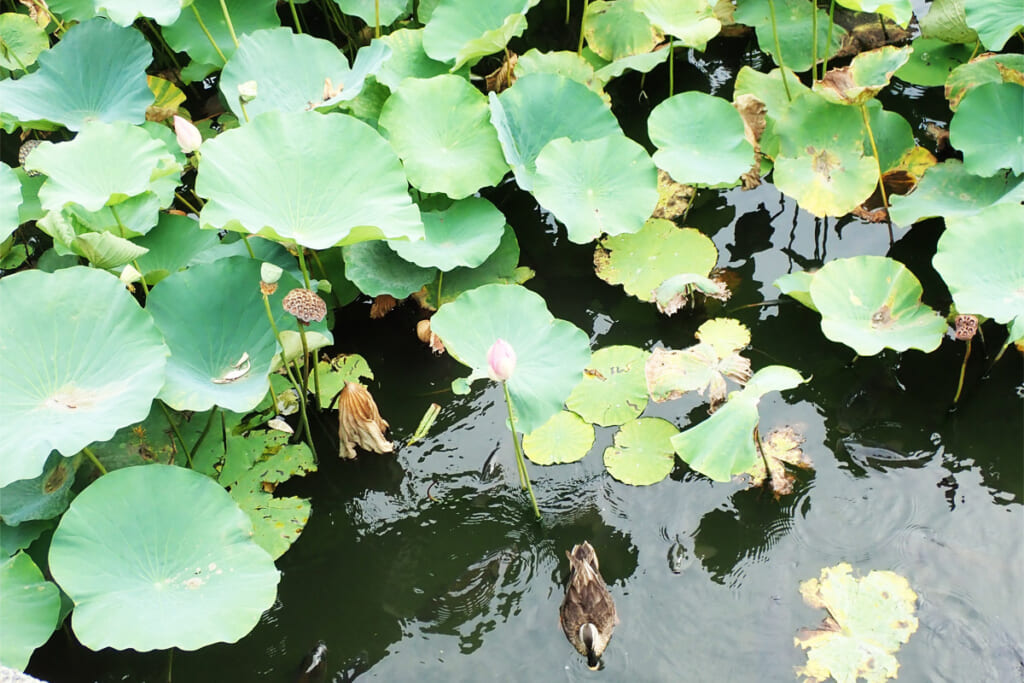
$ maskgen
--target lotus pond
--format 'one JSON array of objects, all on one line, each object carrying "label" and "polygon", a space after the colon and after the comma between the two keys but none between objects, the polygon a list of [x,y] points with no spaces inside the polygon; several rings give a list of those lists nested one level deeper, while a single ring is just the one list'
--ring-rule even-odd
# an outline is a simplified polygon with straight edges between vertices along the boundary
[{"label": "lotus pond", "polygon": [[[908,2],[772,0],[440,1],[32,0],[2,3],[0,44],[0,664],[52,681],[640,680],[735,681],[1024,681],[1024,235],[1024,44],[1017,0]],[[595,673],[565,639],[558,618],[572,546],[591,542],[621,619]]]}]

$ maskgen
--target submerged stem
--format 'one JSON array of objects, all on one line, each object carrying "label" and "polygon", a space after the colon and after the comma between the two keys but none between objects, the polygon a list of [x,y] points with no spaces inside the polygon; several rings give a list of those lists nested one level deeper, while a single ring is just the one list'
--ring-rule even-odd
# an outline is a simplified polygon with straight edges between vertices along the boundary
[{"label": "submerged stem", "polygon": [[541,519],[541,516],[537,502],[532,489],[518,437],[511,399],[506,381],[501,382],[505,397],[513,439],[514,447],[522,485],[528,491],[533,509],[537,519]]},{"label": "submerged stem", "polygon": [[886,222],[888,227],[890,247],[894,243],[894,239],[891,219],[889,215],[889,205],[886,192],[884,187],[883,174],[876,144],[870,124],[866,104],[861,104],[860,108],[864,122],[865,127],[870,141],[878,172],[878,185],[886,214]]},{"label": "submerged stem", "polygon": [[188,456],[188,460],[191,467],[194,458],[212,426],[213,421],[218,412],[219,406],[214,405],[208,418],[207,422]]}]

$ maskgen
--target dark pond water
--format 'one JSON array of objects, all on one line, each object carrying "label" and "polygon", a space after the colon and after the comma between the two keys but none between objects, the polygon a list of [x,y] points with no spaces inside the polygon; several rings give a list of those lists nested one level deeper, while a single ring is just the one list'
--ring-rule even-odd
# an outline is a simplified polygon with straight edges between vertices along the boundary
[{"label": "dark pond water", "polygon": [[[408,439],[429,402],[443,405],[430,437],[391,456],[361,455],[356,462],[337,461],[334,416],[323,415],[320,471],[278,491],[312,497],[314,514],[300,540],[277,562],[282,574],[277,603],[242,642],[172,655],[175,681],[294,681],[304,654],[320,640],[328,645],[326,680],[515,681],[786,681],[806,657],[792,642],[798,629],[818,625],[825,613],[804,605],[798,585],[831,565],[848,561],[859,573],[882,568],[904,574],[918,595],[919,629],[899,652],[901,681],[1024,681],[1024,411],[1021,355],[1011,352],[992,370],[979,352],[971,362],[960,407],[950,410],[963,350],[949,339],[933,354],[914,352],[855,359],[852,350],[823,338],[817,315],[792,302],[744,308],[780,296],[770,283],[780,275],[860,253],[887,254],[904,261],[923,281],[930,304],[943,308],[945,292],[929,264],[942,224],[932,221],[898,233],[891,250],[885,228],[850,220],[818,221],[767,185],[753,191],[704,192],[686,222],[712,236],[737,283],[725,307],[667,317],[593,276],[591,247],[573,246],[528,195],[506,186],[489,194],[515,226],[522,245],[521,262],[539,273],[528,285],[545,296],[553,313],[590,332],[594,348],[614,344],[684,348],[707,315],[731,314],[752,328],[754,369],[772,363],[791,365],[814,380],[791,392],[768,395],[761,405],[761,431],[788,424],[802,433],[815,470],[801,477],[794,494],[778,500],[761,490],[711,482],[679,463],[670,478],[649,488],[623,485],[606,474],[600,457],[614,430],[600,430],[594,449],[580,464],[530,468],[544,522],[536,524],[518,487],[501,392],[495,385],[460,398],[449,393],[449,383],[466,370],[447,357],[434,357],[415,339],[416,310],[408,303],[382,321],[369,321],[367,301],[341,310],[335,330],[338,351],[363,354],[377,374],[371,388],[397,440]],[[599,673],[590,672],[562,635],[557,616],[568,565],[564,551],[584,539],[596,546],[621,618]],[[59,633],[34,657],[30,671],[54,681],[166,681],[167,653],[90,653]],[[696,87],[721,93],[738,63],[711,52],[685,71]],[[646,409],[683,427],[705,418],[704,403],[685,398]],[[885,104],[902,112],[928,111],[933,96],[895,84]],[[638,98],[640,79],[629,79],[640,122],[654,103]],[[654,73],[642,87],[664,93],[666,84]],[[501,468],[486,475],[482,467],[493,454]]]}]

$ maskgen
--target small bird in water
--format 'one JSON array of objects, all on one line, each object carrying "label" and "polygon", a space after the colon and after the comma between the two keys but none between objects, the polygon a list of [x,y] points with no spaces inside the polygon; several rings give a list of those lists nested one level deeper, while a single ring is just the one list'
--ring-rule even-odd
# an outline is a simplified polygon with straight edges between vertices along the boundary
[{"label": "small bird in water", "polygon": [[600,573],[597,555],[593,547],[587,541],[574,546],[571,552],[566,553],[570,563],[570,573],[564,599],[560,608],[560,622],[567,639],[582,654],[587,657],[588,667],[593,670],[598,669],[599,660],[609,641],[615,626],[619,621],[613,600]]}]

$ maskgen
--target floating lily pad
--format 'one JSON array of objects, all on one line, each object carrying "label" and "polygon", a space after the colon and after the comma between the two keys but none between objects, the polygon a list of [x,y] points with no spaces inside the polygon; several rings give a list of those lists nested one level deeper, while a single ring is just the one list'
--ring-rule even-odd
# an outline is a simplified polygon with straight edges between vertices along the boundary
[{"label": "floating lily pad", "polygon": [[378,18],[381,26],[388,26],[401,17],[408,16],[411,12],[411,0],[334,0],[344,14],[360,17],[370,26],[374,26]]},{"label": "floating lily pad", "polygon": [[431,320],[431,329],[443,342],[450,355],[474,370],[470,376],[457,382],[471,382],[488,376],[487,352],[498,338],[503,339],[514,349],[517,359],[515,371],[507,383],[519,430],[528,433],[539,427],[562,408],[564,402],[579,381],[590,358],[589,342],[586,333],[570,323],[553,318],[540,296],[518,285],[486,285],[462,294],[456,301],[441,307]]},{"label": "floating lily pad", "polygon": [[615,479],[631,485],[650,485],[661,481],[671,473],[675,462],[671,438],[679,433],[678,429],[668,421],[658,418],[641,418],[625,424],[615,435],[613,444],[604,451],[604,462],[608,471]]},{"label": "floating lily pad", "polygon": [[717,262],[717,250],[711,240],[694,228],[678,228],[670,221],[663,219],[653,219],[648,221],[638,233],[615,236],[603,239],[595,253],[595,267],[597,276],[613,285],[621,283],[627,293],[644,301],[655,301],[654,291],[663,282],[673,276],[682,273],[694,273],[706,277]]},{"label": "floating lily pad", "polygon": [[74,131],[80,130],[89,121],[142,123],[147,109],[154,99],[146,81],[146,69],[152,61],[152,49],[141,34],[133,28],[123,28],[105,19],[94,19],[70,28],[53,48],[39,55],[37,71],[19,78],[0,81],[0,120],[8,131],[13,129],[12,117],[28,128],[54,128],[53,124],[61,124]]},{"label": "floating lily pad", "polygon": [[1001,203],[1018,204],[1024,200],[1024,178],[1003,170],[990,177],[979,177],[968,172],[960,161],[951,159],[928,169],[919,182],[915,190],[909,195],[892,197],[891,217],[895,223],[907,226],[926,218],[936,217],[955,218],[975,215],[989,206]]},{"label": "floating lily pad", "polygon": [[762,50],[771,55],[777,64],[781,62],[776,52],[776,36],[778,40],[786,67],[797,72],[808,71],[812,65],[811,49],[814,42],[814,26],[811,13],[817,10],[817,46],[819,59],[834,54],[840,47],[846,31],[839,26],[831,26],[832,43],[828,44],[830,24],[827,13],[802,0],[774,0],[775,22],[772,21],[772,4],[767,0],[745,0],[737,6],[734,15],[735,21],[755,28],[759,46]]},{"label": "floating lily pad", "polygon": [[494,127],[490,124],[487,98],[464,78],[452,75],[442,75],[427,79],[406,79],[384,104],[380,117],[380,127],[403,162],[410,184],[425,192],[444,193],[455,199],[467,197],[482,187],[497,185],[508,170]]},{"label": "floating lily pad", "polygon": [[706,43],[721,31],[721,23],[714,13],[711,2],[707,0],[635,0],[634,4],[637,10],[643,12],[651,23],[666,33],[673,35],[681,45],[703,52],[706,47]]},{"label": "floating lily pad", "polygon": [[914,48],[908,47],[885,46],[876,49],[858,53],[848,66],[829,70],[820,81],[814,81],[813,90],[832,103],[846,105],[861,105],[871,98],[888,85],[894,73],[907,62]]},{"label": "floating lily pad", "polygon": [[57,517],[67,508],[72,496],[71,488],[75,478],[75,463],[69,458],[64,458],[54,452],[48,459],[41,474],[37,477],[13,482],[0,489],[0,518],[7,524],[16,525],[35,520],[47,520]]},{"label": "floating lily pad", "polygon": [[971,47],[961,44],[950,43],[939,39],[920,36],[912,42],[913,51],[908,62],[898,69],[895,75],[902,80],[914,84],[929,87],[942,86],[955,68],[968,62],[972,53]]},{"label": "floating lily pad", "polygon": [[20,552],[9,558],[4,557],[0,564],[0,636],[0,660],[4,667],[11,667],[20,671],[27,667],[33,651],[47,641],[58,624],[61,602],[59,591],[56,585],[45,580],[42,573],[28,554]]},{"label": "floating lily pad", "polygon": [[903,351],[913,347],[929,353],[938,347],[946,330],[945,320],[929,307],[921,303],[922,288],[916,277],[902,264],[890,258],[867,255],[833,260],[818,271],[811,282],[809,291],[814,305],[822,315],[822,332],[831,340],[846,344],[863,356],[875,355],[885,348]]},{"label": "floating lily pad", "polygon": [[587,422],[576,413],[562,410],[558,412],[538,428],[524,435],[522,443],[524,454],[533,462],[540,465],[558,464],[576,462],[582,459],[592,447],[595,439],[595,431],[593,425]]},{"label": "floating lily pad", "polygon": [[622,345],[602,348],[594,352],[581,381],[574,389],[566,401],[567,407],[588,422],[601,426],[621,425],[639,416],[647,405],[647,389],[644,377],[644,365],[650,353],[637,347]]},{"label": "floating lily pad", "polygon": [[423,49],[423,29],[408,29],[403,27],[379,39],[391,47],[391,54],[375,76],[378,81],[392,90],[396,90],[403,79],[411,78],[427,79],[436,76],[449,73],[449,63],[430,58]]},{"label": "floating lily pad", "polygon": [[897,678],[899,664],[894,655],[918,628],[918,619],[915,615],[916,595],[905,578],[893,572],[874,570],[862,578],[854,578],[850,564],[842,563],[821,570],[820,578],[802,582],[800,591],[807,605],[828,611],[822,628],[803,630],[794,640],[794,644],[808,651],[807,665],[797,668],[796,673],[811,682],[819,683],[833,678],[839,681],[855,681],[862,678],[871,683],[881,683],[890,678]]},{"label": "floating lily pad", "polygon": [[1002,169],[1010,169],[1017,174],[1024,174],[1024,136],[1020,135],[1024,127],[1024,84],[1006,82],[983,84],[967,92],[950,122],[950,143],[964,153],[964,167],[969,173],[985,177],[992,176]]},{"label": "floating lily pad", "polygon": [[1024,28],[1024,22],[1021,18],[1020,5],[1014,0],[963,0],[963,6],[966,16],[966,24],[976,30],[981,41],[988,51],[1000,51],[1013,34]]},{"label": "floating lily pad", "polygon": [[[280,23],[276,10],[276,0],[193,0],[174,23],[163,27],[162,34],[167,43],[177,52],[187,52],[195,65],[207,65],[206,68],[194,69],[187,75],[196,80],[204,78],[207,74],[223,66],[226,59],[230,59],[236,49],[221,6],[223,1],[231,18],[233,28],[238,39],[257,30],[279,27]],[[197,15],[201,18],[206,31],[200,25]],[[207,38],[207,30],[212,38]]]},{"label": "floating lily pad", "polygon": [[901,27],[907,27],[913,14],[913,9],[910,0],[838,0],[837,4],[855,11],[874,13],[890,18]]},{"label": "floating lily pad", "polygon": [[574,142],[566,138],[555,139],[546,145],[537,157],[534,193],[541,205],[552,212],[566,227],[569,240],[579,244],[590,242],[603,234],[612,235],[638,232],[652,213],[658,200],[656,167],[642,147],[620,133],[599,139]]},{"label": "floating lily pad", "polygon": [[647,16],[638,9],[632,0],[609,2],[602,0],[595,0],[586,5],[584,27],[587,44],[593,51],[607,61],[612,61],[634,55],[651,52],[664,38],[660,31],[652,25]]},{"label": "floating lily pad", "polygon": [[512,38],[521,34],[526,27],[525,13],[541,0],[492,0],[482,3],[477,0],[441,0],[433,11],[424,28],[423,41],[424,50],[432,59],[443,62],[454,62],[453,70],[467,63],[472,65],[482,57],[502,51]]},{"label": "floating lily pad", "polygon": [[192,470],[165,465],[122,468],[101,477],[76,497],[54,534],[49,553],[49,565],[54,578],[75,603],[71,624],[79,640],[94,651],[107,647],[144,651],[175,648],[194,650],[216,642],[235,642],[254,628],[262,613],[274,603],[279,575],[270,556],[253,541],[253,523],[218,483]]},{"label": "floating lily pad", "polygon": [[445,211],[421,211],[425,232],[425,239],[416,241],[390,241],[386,244],[405,260],[425,268],[434,267],[444,271],[450,271],[458,267],[474,268],[481,265],[497,248],[504,233],[505,216],[485,198],[469,197],[455,202]]},{"label": "floating lily pad", "polygon": [[343,247],[346,275],[363,293],[369,296],[390,295],[398,299],[402,299],[419,290],[436,277],[437,271],[432,268],[425,268],[404,259],[383,241],[375,240],[355,244]]},{"label": "floating lily pad", "polygon": [[[791,428],[787,427],[773,430],[761,440],[761,452],[764,457],[756,459],[752,468],[741,474],[750,475],[751,486],[759,486],[770,477],[771,489],[776,498],[793,493],[795,477],[788,467],[807,469],[812,467],[811,461],[800,448],[804,440]],[[767,471],[765,466],[767,461]]]},{"label": "floating lily pad", "polygon": [[0,327],[0,412],[5,416],[0,422],[0,485],[38,476],[53,449],[69,457],[94,441],[107,440],[118,428],[145,418],[150,403],[164,383],[167,348],[149,313],[140,308],[117,278],[100,270],[74,266],[51,274],[36,270],[15,273],[0,280],[0,300],[4,301]]},{"label": "floating lily pad", "polygon": [[558,138],[566,137],[573,141],[592,140],[621,133],[617,120],[599,95],[582,84],[563,76],[546,73],[535,73],[519,78],[512,86],[499,95],[489,93],[492,123],[497,130],[505,158],[512,167],[520,188],[533,190],[536,158],[545,145]]},{"label": "floating lily pad", "polygon": [[374,238],[422,238],[423,230],[418,211],[407,193],[407,181],[400,162],[385,140],[371,127],[351,117],[337,114],[267,112],[241,128],[227,131],[204,143],[202,162],[196,182],[196,192],[209,199],[201,213],[202,226],[262,234],[277,240],[293,240],[314,250]]},{"label": "floating lily pad", "polygon": [[780,289],[782,293],[791,297],[808,308],[817,312],[818,309],[815,307],[810,295],[810,284],[815,274],[807,271],[799,271],[781,276],[774,281],[773,285]]},{"label": "floating lily pad", "polygon": [[49,43],[46,32],[33,21],[29,16],[13,12],[7,12],[0,15],[0,43],[4,48],[0,53],[0,67],[13,71],[18,70],[27,71],[28,67],[32,65],[43,51],[49,48]]}]

